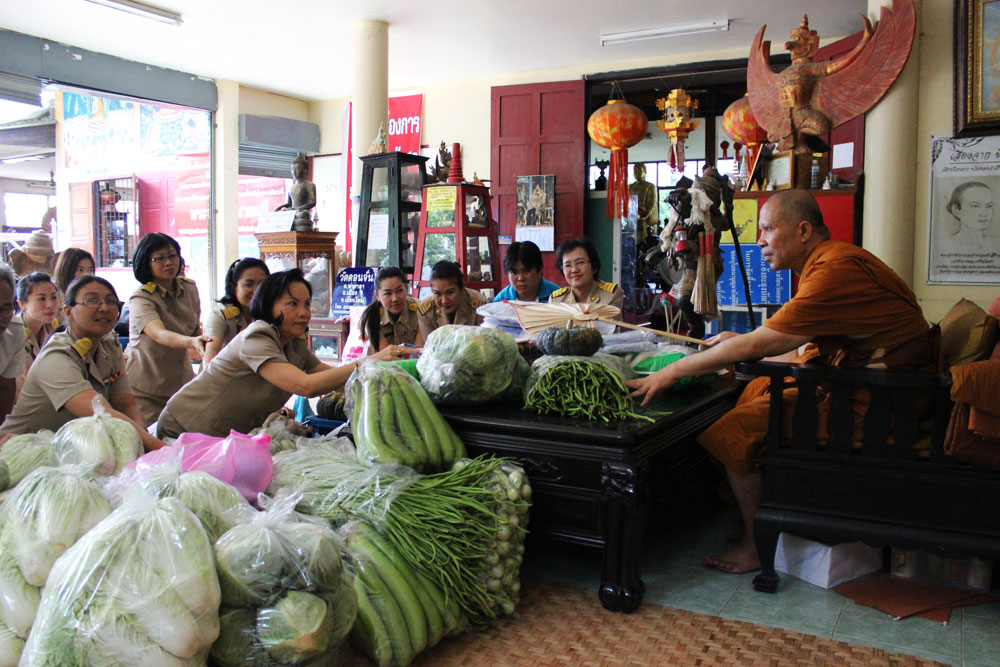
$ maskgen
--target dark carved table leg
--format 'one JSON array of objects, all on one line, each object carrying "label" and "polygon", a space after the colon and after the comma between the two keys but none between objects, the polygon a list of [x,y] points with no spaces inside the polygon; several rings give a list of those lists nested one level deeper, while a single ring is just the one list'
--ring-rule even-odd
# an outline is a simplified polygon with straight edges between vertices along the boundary
[{"label": "dark carved table leg", "polygon": [[774,567],[774,563],[777,541],[781,530],[779,524],[768,516],[766,509],[757,513],[754,523],[754,532],[755,542],[761,564],[761,573],[754,578],[753,583],[755,590],[763,592],[775,593],[778,587],[779,579]]},{"label": "dark carved table leg", "polygon": [[641,603],[644,592],[640,564],[642,543],[643,517],[645,505],[645,467],[605,462],[602,467],[602,502],[604,518],[604,543],[602,576],[599,597],[603,606],[608,610],[629,613],[638,608]]}]

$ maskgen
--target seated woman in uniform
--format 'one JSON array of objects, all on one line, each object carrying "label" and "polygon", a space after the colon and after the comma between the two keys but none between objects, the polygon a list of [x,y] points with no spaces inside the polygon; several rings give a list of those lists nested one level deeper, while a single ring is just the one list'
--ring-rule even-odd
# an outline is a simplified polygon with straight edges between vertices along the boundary
[{"label": "seated woman in uniform", "polygon": [[[175,437],[184,432],[194,432],[220,437],[228,435],[231,429],[245,434],[263,424],[269,415],[281,409],[293,394],[309,397],[318,396],[342,387],[357,366],[358,361],[333,368],[319,361],[309,348],[306,337],[311,314],[311,287],[298,268],[270,275],[259,286],[251,303],[253,322],[236,336],[197,377],[187,384],[168,401],[158,421],[157,432],[160,438]],[[400,347],[388,344],[372,357],[381,360],[400,359]]]},{"label": "seated woman in uniform", "polygon": [[598,253],[592,242],[584,236],[563,241],[556,249],[556,266],[562,273],[569,285],[551,293],[550,302],[607,304],[621,308],[623,304],[624,291],[616,284],[600,281],[598,277],[601,265]]},{"label": "seated woman in uniform", "polygon": [[508,248],[504,258],[504,269],[507,274],[510,284],[499,292],[493,301],[516,300],[534,302],[547,302],[552,293],[559,288],[557,284],[542,278],[543,262],[541,252],[536,244],[529,241],[512,243]]},{"label": "seated woman in uniform", "polygon": [[225,278],[225,294],[219,301],[219,305],[207,315],[204,328],[204,334],[212,338],[206,345],[203,363],[205,367],[242,329],[251,324],[250,305],[257,287],[270,273],[265,263],[257,258],[247,257],[235,261],[230,265]]},{"label": "seated woman in uniform", "polygon": [[58,316],[60,305],[56,287],[48,273],[33,272],[19,279],[17,286],[17,302],[21,312],[13,319],[23,324],[25,333],[26,370],[30,369],[32,363],[46,342],[59,326]]},{"label": "seated woman in uniform", "polygon": [[408,295],[408,288],[405,275],[399,267],[384,267],[379,270],[376,277],[376,291],[374,301],[366,308],[361,317],[362,340],[369,342],[368,352],[376,352],[388,345],[409,345],[420,347],[423,342],[418,330],[417,301]]},{"label": "seated woman in uniform", "polygon": [[54,268],[53,277],[56,285],[61,295],[65,295],[69,285],[74,279],[86,274],[94,274],[96,265],[93,256],[88,251],[74,247],[65,249],[61,252]]},{"label": "seated woman in uniform", "polygon": [[32,365],[13,410],[0,427],[0,435],[33,433],[43,429],[56,430],[71,419],[93,415],[94,396],[99,396],[111,415],[131,423],[138,433],[147,451],[162,447],[163,443],[148,433],[132,392],[121,348],[116,338],[108,335],[115,325],[121,306],[113,286],[105,279],[92,275],[87,275],[73,281],[68,287],[64,300],[63,313],[67,322],[66,330],[52,335]]},{"label": "seated woman in uniform", "polygon": [[476,309],[487,302],[486,296],[476,290],[464,287],[463,277],[461,267],[455,262],[443,260],[436,263],[432,268],[431,281],[432,295],[421,301],[418,307],[419,323],[419,334],[422,340],[426,341],[431,332],[441,326],[449,324],[479,326],[484,319],[476,313]]}]

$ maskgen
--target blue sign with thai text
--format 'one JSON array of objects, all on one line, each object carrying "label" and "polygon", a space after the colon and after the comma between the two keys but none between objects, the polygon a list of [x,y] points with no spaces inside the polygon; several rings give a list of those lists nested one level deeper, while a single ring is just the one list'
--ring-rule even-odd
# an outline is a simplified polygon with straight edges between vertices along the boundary
[{"label": "blue sign with thai text", "polygon": [[375,281],[377,269],[370,267],[346,268],[338,271],[331,307],[330,317],[337,319],[349,316],[349,308],[356,306],[365,306],[372,302],[375,294]]},{"label": "blue sign with thai text", "polygon": [[[754,304],[783,304],[791,299],[792,274],[790,270],[773,271],[763,259],[760,248],[755,245],[742,245],[740,248],[748,278],[751,297]],[[746,305],[745,290],[736,255],[735,244],[719,244],[724,256],[724,270],[717,283],[717,295],[719,305]]]}]

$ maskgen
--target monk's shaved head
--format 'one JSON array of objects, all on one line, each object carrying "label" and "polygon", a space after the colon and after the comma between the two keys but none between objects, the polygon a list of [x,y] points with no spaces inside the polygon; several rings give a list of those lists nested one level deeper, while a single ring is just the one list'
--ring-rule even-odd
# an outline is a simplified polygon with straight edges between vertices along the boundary
[{"label": "monk's shaved head", "polygon": [[822,214],[816,200],[809,192],[799,189],[791,189],[780,191],[768,198],[764,205],[772,209],[775,222],[797,224],[802,221],[807,221],[820,233],[828,237],[829,233],[825,226]]},{"label": "monk's shaved head", "polygon": [[762,249],[763,257],[774,270],[789,269],[800,274],[808,256],[816,246],[830,238],[829,229],[825,226],[820,209],[814,197],[805,190],[792,189],[779,192],[769,197],[761,208],[760,214],[758,246]]}]

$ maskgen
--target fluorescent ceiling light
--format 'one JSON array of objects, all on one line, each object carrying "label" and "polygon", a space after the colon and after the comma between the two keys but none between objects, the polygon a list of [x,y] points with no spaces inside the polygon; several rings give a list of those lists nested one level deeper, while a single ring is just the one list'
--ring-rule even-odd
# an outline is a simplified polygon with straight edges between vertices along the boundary
[{"label": "fluorescent ceiling light", "polygon": [[729,25],[729,20],[722,20],[681,25],[601,35],[600,40],[601,46],[643,40],[719,31],[728,31]]},{"label": "fluorescent ceiling light", "polygon": [[136,0],[86,0],[89,2],[103,6],[120,10],[138,16],[177,26],[181,25],[182,19],[179,13],[167,10],[140,2]]}]

